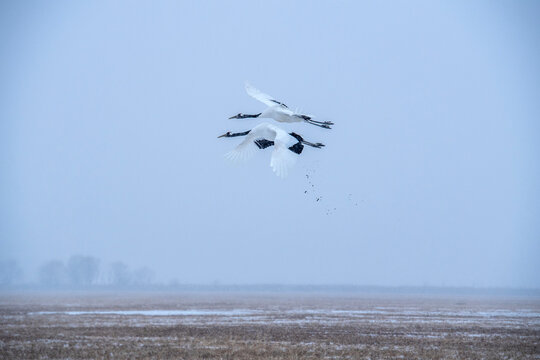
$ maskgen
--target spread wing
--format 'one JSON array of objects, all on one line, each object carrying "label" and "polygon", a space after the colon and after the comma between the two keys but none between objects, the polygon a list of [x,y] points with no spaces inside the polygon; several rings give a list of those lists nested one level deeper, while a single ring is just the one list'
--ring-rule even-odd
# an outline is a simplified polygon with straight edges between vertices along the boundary
[{"label": "spread wing", "polygon": [[296,141],[290,135],[283,131],[278,131],[276,137],[274,141],[274,150],[272,153],[270,165],[277,176],[284,178],[288,175],[289,170],[293,167],[296,161],[298,155],[294,152],[288,148]]},{"label": "spread wing", "polygon": [[249,133],[245,138],[239,145],[229,152],[225,154],[225,157],[233,162],[243,162],[248,160],[254,155],[258,148],[258,147],[254,141],[257,137],[255,134]]},{"label": "spread wing", "polygon": [[241,143],[231,151],[224,155],[231,161],[238,162],[246,161],[254,155],[258,149],[264,149],[270,146],[274,145],[274,141],[268,139],[273,139],[276,137],[276,133],[281,132],[288,136],[289,135],[280,129],[267,123],[261,123],[249,131],[249,132]]},{"label": "spread wing", "polygon": [[285,108],[288,108],[285,104],[281,102],[276,100],[272,97],[271,96],[260,91],[252,86],[247,82],[245,84],[246,91],[249,95],[265,104],[270,107],[272,107],[278,105]]}]

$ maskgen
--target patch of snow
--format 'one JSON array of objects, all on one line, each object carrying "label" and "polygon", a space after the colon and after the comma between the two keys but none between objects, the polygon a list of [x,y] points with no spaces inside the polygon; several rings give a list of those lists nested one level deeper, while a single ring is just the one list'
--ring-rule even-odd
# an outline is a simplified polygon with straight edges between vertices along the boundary
[{"label": "patch of snow", "polygon": [[88,311],[46,311],[31,313],[29,314],[42,315],[58,314],[75,315],[132,315],[155,316],[232,316],[254,314],[259,311],[243,309],[234,309],[232,310],[128,310]]}]

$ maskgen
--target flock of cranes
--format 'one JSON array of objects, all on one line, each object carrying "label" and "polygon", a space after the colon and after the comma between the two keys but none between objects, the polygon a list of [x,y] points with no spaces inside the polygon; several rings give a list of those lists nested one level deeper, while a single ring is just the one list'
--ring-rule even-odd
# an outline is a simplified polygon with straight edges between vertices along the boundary
[{"label": "flock of cranes", "polygon": [[[262,123],[249,130],[244,132],[234,133],[228,132],[218,137],[232,137],[245,136],[245,139],[235,148],[225,156],[232,161],[244,161],[248,159],[259,149],[264,149],[270,146],[274,146],[271,158],[270,165],[275,173],[282,178],[287,176],[289,170],[294,164],[298,155],[301,154],[305,145],[316,148],[320,148],[325,145],[321,143],[313,143],[306,141],[299,135],[294,132],[288,133],[277,126],[267,123]],[[276,121],[289,123],[296,122],[303,122],[323,128],[327,129],[331,129],[332,122],[328,121],[321,122],[312,119],[312,116],[298,113],[291,110],[283,103],[260,91],[246,83],[246,90],[249,95],[267,105],[266,109],[260,113],[256,114],[244,114],[240,113],[229,118],[233,119],[258,118],[270,118]]]}]

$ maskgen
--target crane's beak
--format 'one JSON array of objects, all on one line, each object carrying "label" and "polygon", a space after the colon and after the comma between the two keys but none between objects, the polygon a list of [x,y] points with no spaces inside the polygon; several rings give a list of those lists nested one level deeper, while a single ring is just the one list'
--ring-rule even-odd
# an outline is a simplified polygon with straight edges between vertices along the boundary
[{"label": "crane's beak", "polygon": [[234,115],[234,116],[227,118],[230,119],[234,119],[238,118],[238,115]]},{"label": "crane's beak", "polygon": [[225,133],[225,134],[218,136],[218,138],[225,137],[227,137],[228,133]]}]

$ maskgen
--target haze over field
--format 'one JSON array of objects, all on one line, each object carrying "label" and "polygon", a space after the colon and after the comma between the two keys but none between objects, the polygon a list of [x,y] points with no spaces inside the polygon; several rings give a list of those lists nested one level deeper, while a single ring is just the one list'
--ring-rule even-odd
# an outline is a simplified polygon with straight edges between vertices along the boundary
[{"label": "haze over field", "polygon": [[[540,66],[540,2],[530,1],[367,2],[249,1],[205,2],[170,1],[14,2],[0,4],[0,281],[40,282],[44,267],[54,261],[68,283],[70,259],[79,256],[98,259],[106,274],[127,274],[163,282],[245,284],[261,283],[516,287],[540,288]],[[305,148],[291,174],[282,181],[268,168],[270,150],[262,151],[245,166],[233,167],[222,156],[240,140],[215,138],[227,131],[247,131],[260,120],[227,120],[232,114],[261,112],[263,106],[244,92],[245,80],[294,108],[336,124],[331,131],[299,123],[282,127],[327,146],[322,149]]]}]

